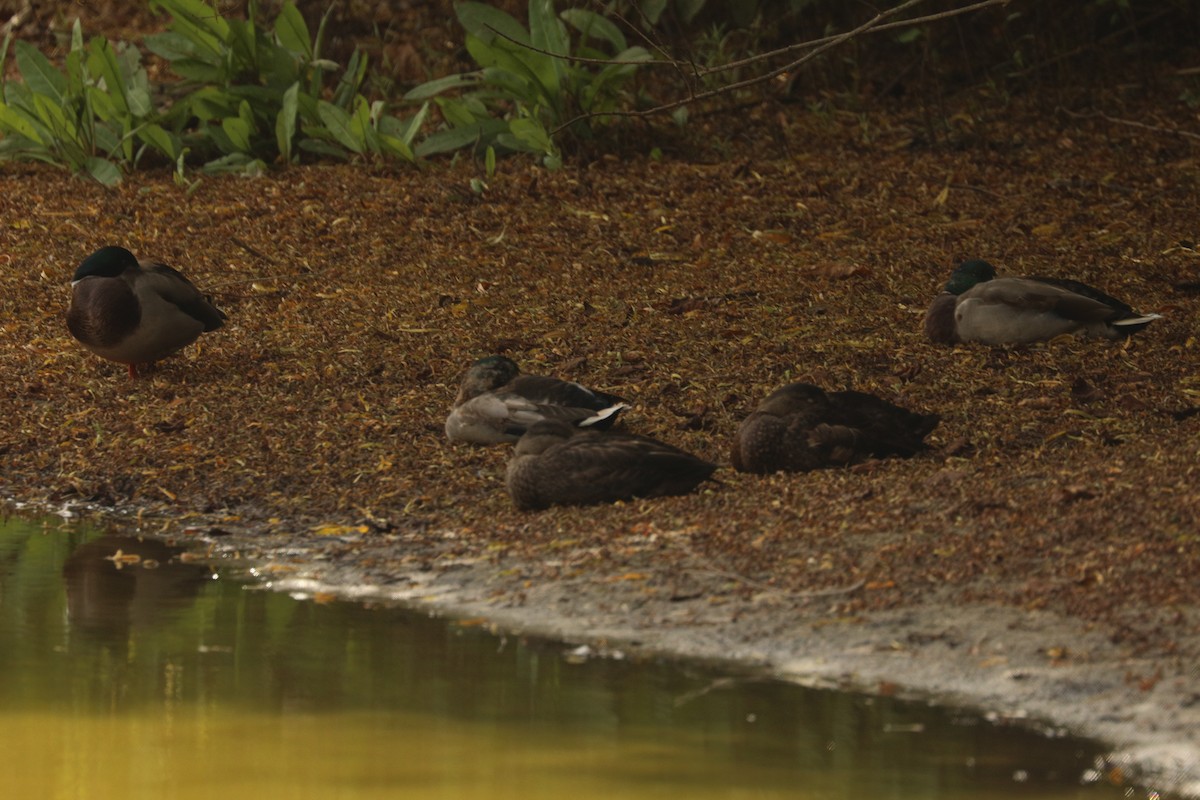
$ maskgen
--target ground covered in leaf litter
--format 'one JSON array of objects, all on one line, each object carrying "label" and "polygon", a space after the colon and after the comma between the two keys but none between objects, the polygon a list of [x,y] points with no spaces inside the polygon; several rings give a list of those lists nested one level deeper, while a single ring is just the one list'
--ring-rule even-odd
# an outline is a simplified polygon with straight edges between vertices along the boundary
[{"label": "ground covered in leaf litter", "polygon": [[[5,425],[0,428],[0,492],[19,502],[94,504],[140,514],[146,527],[273,561],[272,574],[302,587],[439,599],[463,611],[584,640],[759,661],[804,680],[835,679],[886,691],[895,684],[1007,710],[1024,709],[1108,738],[1160,783],[1200,792],[1200,534],[1200,376],[1197,152],[1187,140],[980,92],[959,99],[949,140],[930,147],[918,115],[813,113],[794,105],[753,108],[737,134],[697,124],[659,158],[606,158],[551,174],[511,160],[477,193],[474,164],[419,169],[307,166],[254,179],[206,178],[188,195],[164,173],[135,174],[113,192],[47,169],[5,165],[5,212],[0,229],[0,362]],[[463,367],[474,358],[501,351],[529,370],[571,378],[630,399],[625,425],[725,464],[735,426],[767,392],[792,379],[863,390],[943,417],[928,455],[802,475],[746,476],[724,469],[695,496],[529,514],[514,511],[501,481],[509,447],[449,446],[441,428]],[[984,256],[1009,272],[1078,277],[1163,318],[1124,345],[1071,340],[1023,349],[939,348],[921,338],[921,313],[957,261]],[[87,253],[108,243],[181,267],[230,315],[228,325],[136,382],[72,341],[63,324],[72,270]],[[1189,124],[1170,87],[1138,87],[1106,99],[1110,115],[1164,125]]]}]

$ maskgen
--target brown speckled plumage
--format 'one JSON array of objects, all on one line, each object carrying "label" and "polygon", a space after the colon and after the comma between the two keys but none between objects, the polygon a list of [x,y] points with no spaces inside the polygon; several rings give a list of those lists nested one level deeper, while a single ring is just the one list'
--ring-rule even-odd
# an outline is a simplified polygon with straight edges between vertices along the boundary
[{"label": "brown speckled plumage", "polygon": [[555,505],[582,505],[689,493],[712,474],[716,466],[669,444],[647,437],[623,433],[580,431],[561,421],[546,420],[532,425],[518,443],[507,466],[506,485],[515,505],[522,509],[540,509]]},{"label": "brown speckled plumage", "polygon": [[927,446],[922,439],[938,424],[938,416],[914,413],[872,395],[855,391],[826,392],[811,384],[797,382],[785,386],[769,395],[740,425],[733,442],[731,460],[736,470],[747,472],[806,471],[823,467],[853,464],[872,457],[910,456]]}]

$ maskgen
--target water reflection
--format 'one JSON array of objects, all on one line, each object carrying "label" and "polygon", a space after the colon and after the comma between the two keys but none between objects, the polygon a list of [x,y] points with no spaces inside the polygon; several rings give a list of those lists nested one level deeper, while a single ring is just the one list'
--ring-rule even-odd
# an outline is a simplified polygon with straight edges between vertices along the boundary
[{"label": "water reflection", "polygon": [[113,641],[126,640],[130,627],[149,627],[166,622],[177,611],[194,601],[204,583],[212,578],[212,570],[205,564],[187,563],[179,559],[185,549],[170,546],[160,540],[113,534],[80,543],[66,560],[62,570],[67,600],[68,620],[75,630]]},{"label": "water reflection", "polygon": [[1024,730],[1002,729],[921,705],[735,678],[690,665],[599,660],[569,664],[558,645],[506,637],[416,614],[345,603],[314,604],[212,578],[208,568],[181,560],[179,550],[156,541],[18,522],[0,528],[0,797],[207,798],[218,792],[237,798],[587,798],[597,797],[780,798],[1101,798],[1122,796],[1110,787],[1079,787],[1078,778],[1099,748],[1069,739],[1041,739]]}]

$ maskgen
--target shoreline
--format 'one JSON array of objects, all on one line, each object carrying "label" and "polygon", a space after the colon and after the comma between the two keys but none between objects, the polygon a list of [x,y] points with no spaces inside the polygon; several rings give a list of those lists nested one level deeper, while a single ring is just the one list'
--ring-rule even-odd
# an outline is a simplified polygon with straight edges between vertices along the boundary
[{"label": "shoreline", "polygon": [[[271,589],[308,597],[326,593],[348,601],[382,601],[451,618],[483,618],[495,629],[589,646],[599,656],[614,653],[692,659],[735,666],[806,686],[916,698],[1057,729],[1111,746],[1104,780],[1190,798],[1200,797],[1200,694],[1182,656],[1174,660],[1146,658],[1122,652],[1101,627],[1046,611],[1027,612],[996,604],[948,606],[931,601],[899,610],[859,613],[844,619],[827,615],[829,591],[796,597],[768,592],[744,601],[705,603],[702,594],[719,590],[720,576],[698,581],[695,600],[647,599],[636,581],[596,575],[528,588],[520,577],[536,567],[529,562],[485,558],[449,560],[434,568],[391,573],[390,584],[374,581],[361,563],[314,561],[312,550],[288,541],[264,548],[263,542],[236,535],[206,540],[219,556],[245,558],[259,566],[258,580]],[[175,537],[181,545],[193,537]]]}]

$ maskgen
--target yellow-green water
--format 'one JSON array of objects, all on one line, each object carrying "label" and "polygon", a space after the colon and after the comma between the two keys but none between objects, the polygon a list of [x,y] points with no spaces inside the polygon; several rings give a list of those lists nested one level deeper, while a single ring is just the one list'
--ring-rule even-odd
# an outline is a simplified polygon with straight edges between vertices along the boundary
[{"label": "yellow-green water", "polygon": [[181,562],[162,543],[104,536],[83,528],[11,520],[0,526],[0,798],[160,800],[458,798],[698,798],[1115,798],[1123,793],[1108,786],[1081,786],[1078,779],[1100,749],[1093,744],[993,726],[961,713],[915,704],[746,679],[687,664],[566,659],[564,645],[503,637],[410,612],[344,603],[315,604],[212,577],[208,566]]}]

